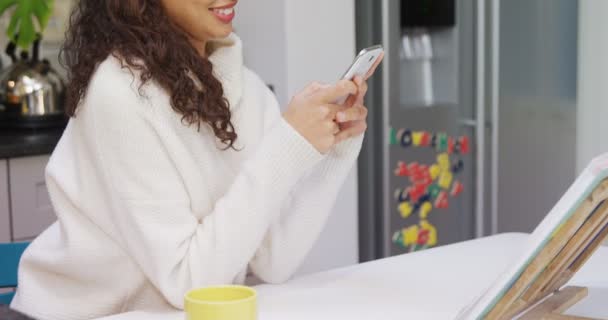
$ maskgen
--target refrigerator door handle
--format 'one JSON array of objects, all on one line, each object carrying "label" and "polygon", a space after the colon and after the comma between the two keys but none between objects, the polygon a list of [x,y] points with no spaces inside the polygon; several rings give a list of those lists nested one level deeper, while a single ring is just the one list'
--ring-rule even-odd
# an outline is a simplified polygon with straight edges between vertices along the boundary
[{"label": "refrigerator door handle", "polygon": [[[393,70],[398,69],[399,59],[399,47],[395,44],[400,43],[401,32],[399,20],[400,20],[401,5],[399,1],[389,0],[382,0],[381,5],[382,27],[382,43],[384,46],[386,54],[385,58],[381,66],[382,70],[382,98],[383,102],[382,109],[382,128],[388,128],[390,125],[390,107],[399,103],[398,96],[394,95],[399,89],[399,74]],[[381,235],[383,239],[382,252],[382,257],[390,256],[391,248],[392,244],[390,232],[390,220],[392,211],[388,204],[390,200],[389,182],[390,178],[390,153],[388,139],[388,135],[383,135],[384,139],[382,146],[383,159],[382,163],[383,171],[382,169],[383,180],[382,189],[385,197],[382,202],[382,209],[383,221],[381,227]]]},{"label": "refrigerator door handle", "polygon": [[[476,83],[475,116],[471,119],[467,118],[459,119],[459,125],[474,130],[476,151],[475,208],[475,237],[482,237],[488,233],[493,234],[498,233],[498,224],[499,216],[498,211],[499,145],[500,63],[500,0],[495,0],[476,0],[476,53],[477,57],[476,66]],[[485,190],[489,190],[490,196],[489,215],[486,213]],[[485,188],[487,164],[490,166],[489,188]],[[486,27],[488,18],[490,23],[489,28],[489,38],[486,38]],[[490,15],[486,14],[486,5],[489,5]],[[486,116],[486,107],[488,103],[490,107]],[[486,143],[489,131],[489,148]],[[487,51],[486,45],[490,45],[490,51]],[[487,224],[486,217],[490,218]],[[485,39],[489,39],[489,44]]]},{"label": "refrigerator door handle", "polygon": [[486,43],[485,39],[486,9],[486,0],[477,0],[476,16],[477,20],[476,40],[476,52],[477,56],[476,75],[476,87],[475,130],[476,160],[475,187],[476,191],[475,204],[475,237],[479,238],[484,236],[485,232],[484,192],[485,168],[485,114],[486,90],[485,81],[486,63],[485,56]]},{"label": "refrigerator door handle", "polygon": [[490,179],[491,205],[490,211],[491,213],[491,234],[497,234],[499,229],[498,224],[499,215],[498,214],[498,191],[499,185],[498,181],[499,175],[499,108],[500,88],[499,84],[500,80],[500,0],[492,0],[491,16],[492,24],[491,29],[492,33],[491,38],[492,41],[491,46],[492,53],[491,60],[491,76],[490,80],[491,88],[490,98],[491,110],[491,175]]}]

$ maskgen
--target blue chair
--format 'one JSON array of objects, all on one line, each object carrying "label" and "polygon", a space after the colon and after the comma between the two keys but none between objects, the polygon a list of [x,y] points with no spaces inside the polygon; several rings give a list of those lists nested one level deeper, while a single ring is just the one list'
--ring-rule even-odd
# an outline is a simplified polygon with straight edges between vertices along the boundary
[{"label": "blue chair", "polygon": [[[23,253],[29,244],[29,243],[21,242],[23,243],[12,243],[0,244],[0,288],[17,288],[17,278],[19,261]],[[0,305],[9,305],[15,293],[11,292],[9,293],[0,294]]]}]

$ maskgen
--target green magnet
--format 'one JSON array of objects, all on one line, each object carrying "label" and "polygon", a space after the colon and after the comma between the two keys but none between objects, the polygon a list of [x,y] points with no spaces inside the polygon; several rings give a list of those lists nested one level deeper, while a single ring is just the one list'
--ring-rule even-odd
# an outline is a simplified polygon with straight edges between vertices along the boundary
[{"label": "green magnet", "polygon": [[398,232],[395,232],[392,239],[394,243],[402,247],[404,246],[404,240],[403,233],[400,231],[396,231]]},{"label": "green magnet", "polygon": [[441,188],[435,183],[428,187],[428,192],[431,198],[432,199],[434,200],[438,196],[441,191]]},{"label": "green magnet", "polygon": [[389,135],[390,145],[397,145],[398,143],[397,138],[397,134],[395,129],[391,127]]},{"label": "green magnet", "polygon": [[448,138],[447,134],[443,133],[439,133],[437,137],[437,149],[439,152],[443,152],[447,151],[448,147]]}]

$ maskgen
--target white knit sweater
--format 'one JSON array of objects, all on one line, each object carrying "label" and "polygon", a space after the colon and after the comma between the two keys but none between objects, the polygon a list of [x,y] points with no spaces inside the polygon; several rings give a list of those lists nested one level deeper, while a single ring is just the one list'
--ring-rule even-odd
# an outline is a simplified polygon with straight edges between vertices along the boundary
[{"label": "white knit sweater", "polygon": [[241,42],[233,34],[210,57],[217,77],[222,83],[233,114],[233,121],[238,135],[237,146],[241,151],[223,150],[209,128],[202,126],[200,132],[183,124],[181,116],[172,110],[167,93],[153,82],[143,87],[143,97],[138,94],[139,79],[112,57],[99,65],[77,114],[70,122],[46,169],[46,180],[58,221],[36,239],[23,256],[19,272],[19,288],[11,307],[39,319],[88,319],[134,310],[163,310],[183,307],[183,296],[190,289],[203,286],[243,282],[248,268],[263,281],[274,283],[287,280],[302,262],[321,231],[332,207],[339,189],[359,154],[362,136],[337,145],[327,156],[320,154],[281,117],[276,99],[259,78],[243,66]]}]

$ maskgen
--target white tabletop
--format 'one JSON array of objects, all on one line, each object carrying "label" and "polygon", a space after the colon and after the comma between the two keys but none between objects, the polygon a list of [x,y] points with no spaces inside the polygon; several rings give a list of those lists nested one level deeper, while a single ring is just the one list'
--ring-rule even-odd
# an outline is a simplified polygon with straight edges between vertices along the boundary
[{"label": "white tabletop", "polygon": [[[259,294],[259,315],[261,320],[347,319],[351,320],[376,319],[453,319],[458,312],[478,295],[501,273],[518,254],[527,237],[525,234],[504,234],[497,236],[470,241],[407,255],[399,256],[298,278],[282,285],[263,285],[255,287]],[[604,247],[597,252],[570,283],[590,287],[590,296],[567,312],[573,315],[608,319],[608,247]],[[103,320],[184,320],[183,312],[176,311],[163,314],[155,314],[143,312],[133,312],[111,317]]]}]

